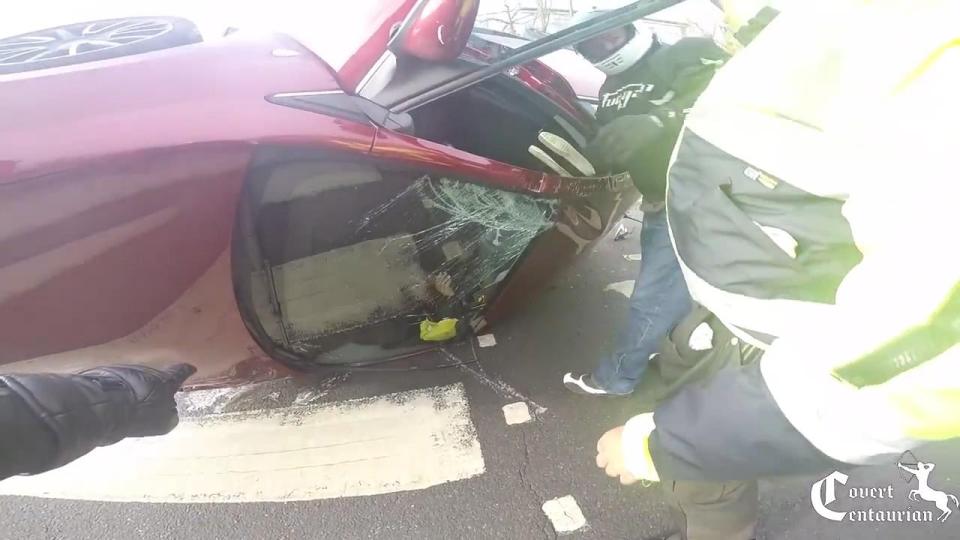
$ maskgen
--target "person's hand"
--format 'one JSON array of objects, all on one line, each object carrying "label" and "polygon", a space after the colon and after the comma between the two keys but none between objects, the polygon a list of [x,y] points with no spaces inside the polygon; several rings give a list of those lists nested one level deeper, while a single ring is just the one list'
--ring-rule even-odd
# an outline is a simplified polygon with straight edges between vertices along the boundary
[{"label": "person's hand", "polygon": [[657,117],[650,115],[629,115],[617,118],[601,128],[590,145],[590,153],[598,156],[606,163],[613,165],[625,166],[631,157],[642,148],[652,143],[660,136],[663,124]]},{"label": "person's hand", "polygon": [[644,414],[633,418],[626,425],[609,430],[598,440],[596,463],[598,467],[604,469],[606,474],[613,478],[619,478],[622,485],[630,485],[639,480],[659,481],[659,477],[650,456],[648,446],[648,439],[654,428],[652,414]]},{"label": "person's hand", "polygon": [[626,468],[623,451],[623,434],[624,426],[620,426],[606,432],[599,440],[597,444],[597,452],[596,463],[598,467],[604,469],[607,476],[614,478],[619,477],[621,484],[628,485],[637,481],[637,478],[632,475]]},{"label": "person's hand", "polygon": [[183,363],[160,369],[135,365],[117,365],[100,367],[82,372],[81,375],[96,379],[102,387],[125,391],[129,393],[133,409],[122,430],[122,436],[141,437],[168,434],[178,423],[178,417],[174,395],[188,378],[196,372],[196,367]]}]

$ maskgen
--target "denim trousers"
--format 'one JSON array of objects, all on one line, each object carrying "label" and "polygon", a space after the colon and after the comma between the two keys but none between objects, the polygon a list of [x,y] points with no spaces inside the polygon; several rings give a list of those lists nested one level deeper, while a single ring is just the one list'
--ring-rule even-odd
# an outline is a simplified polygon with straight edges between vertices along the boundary
[{"label": "denim trousers", "polygon": [[656,353],[662,340],[692,309],[692,303],[670,239],[665,209],[657,212],[645,213],[641,233],[641,259],[639,272],[629,303],[629,313],[626,323],[621,329],[614,352],[602,360],[593,373],[594,381],[605,390],[614,393],[630,393],[641,379],[648,366],[651,356]]}]

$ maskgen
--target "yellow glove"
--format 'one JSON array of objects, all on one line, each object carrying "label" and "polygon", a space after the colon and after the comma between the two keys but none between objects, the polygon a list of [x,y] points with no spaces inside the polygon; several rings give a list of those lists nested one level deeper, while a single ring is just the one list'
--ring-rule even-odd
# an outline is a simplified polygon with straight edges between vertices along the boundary
[{"label": "yellow glove", "polygon": [[452,339],[457,336],[457,325],[458,319],[446,318],[436,322],[425,320],[421,321],[420,326],[420,340],[432,342],[444,341]]},{"label": "yellow glove", "polygon": [[632,484],[639,480],[659,481],[659,477],[653,463],[649,450],[649,437],[655,428],[652,412],[633,417],[626,425],[615,428],[604,434],[598,442],[596,463],[598,467],[604,469],[607,475],[611,477],[619,477],[621,483],[625,485]]}]

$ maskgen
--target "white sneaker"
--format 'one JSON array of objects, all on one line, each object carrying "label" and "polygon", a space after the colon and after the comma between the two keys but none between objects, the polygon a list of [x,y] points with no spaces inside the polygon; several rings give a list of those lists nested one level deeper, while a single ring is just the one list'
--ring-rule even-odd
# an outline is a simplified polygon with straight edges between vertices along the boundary
[{"label": "white sneaker", "polygon": [[630,395],[631,392],[621,393],[616,393],[605,390],[595,381],[592,375],[580,375],[575,377],[573,373],[566,373],[563,378],[563,384],[569,390],[575,393],[583,395],[623,396]]}]

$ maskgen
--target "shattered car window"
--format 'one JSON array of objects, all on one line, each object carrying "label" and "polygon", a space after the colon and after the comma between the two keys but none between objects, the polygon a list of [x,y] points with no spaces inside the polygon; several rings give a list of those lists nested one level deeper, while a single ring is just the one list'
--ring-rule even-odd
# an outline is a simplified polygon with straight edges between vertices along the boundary
[{"label": "shattered car window", "polygon": [[257,318],[270,339],[287,350],[322,363],[359,362],[421,349],[427,342],[449,340],[469,332],[487,303],[536,237],[555,224],[560,202],[492,188],[445,176],[386,172],[366,164],[319,162],[285,164],[273,169],[254,194],[253,226],[259,251],[260,267],[251,269],[253,302]]},{"label": "shattered car window", "polygon": [[471,298],[471,294],[481,291],[501,281],[532,240],[550,224],[557,207],[556,200],[538,200],[531,197],[447,178],[434,179],[425,175],[392,200],[364,216],[361,228],[407,197],[417,197],[426,208],[432,208],[442,217],[438,224],[412,234],[417,250],[424,251],[439,248],[446,260],[428,276],[436,291],[445,297],[462,302],[482,302],[482,298]]}]

